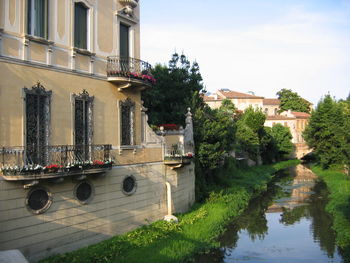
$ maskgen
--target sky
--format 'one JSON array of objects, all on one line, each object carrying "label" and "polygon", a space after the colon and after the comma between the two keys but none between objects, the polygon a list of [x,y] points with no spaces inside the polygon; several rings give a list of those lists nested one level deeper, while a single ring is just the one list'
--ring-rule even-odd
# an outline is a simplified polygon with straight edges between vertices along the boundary
[{"label": "sky", "polygon": [[276,93],[283,88],[290,89],[315,104],[325,95],[329,93],[337,99],[346,98],[350,92],[350,0],[190,0],[166,1],[162,0],[147,0],[141,1],[141,59],[153,64],[167,64],[174,52],[186,54],[190,61],[198,61],[206,90],[212,92],[224,88],[246,93],[251,91],[256,95],[271,98],[276,97]]}]

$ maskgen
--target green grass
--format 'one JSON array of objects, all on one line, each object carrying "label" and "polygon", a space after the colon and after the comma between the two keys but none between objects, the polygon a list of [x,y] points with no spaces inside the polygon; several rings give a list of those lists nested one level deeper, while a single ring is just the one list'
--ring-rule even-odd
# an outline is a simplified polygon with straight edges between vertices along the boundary
[{"label": "green grass", "polygon": [[316,166],[311,168],[327,185],[330,194],[329,196],[330,200],[326,206],[326,210],[331,214],[332,214],[334,219],[333,224],[333,228],[336,232],[336,241],[337,245],[343,249],[344,253],[349,261],[350,263],[350,178],[343,173],[339,171],[335,170],[323,170],[319,167]]},{"label": "green grass", "polygon": [[214,187],[205,203],[196,203],[190,212],[182,215],[178,215],[179,223],[177,224],[160,221],[142,227],[130,232],[73,252],[55,256],[42,260],[41,262],[59,263],[66,262],[75,263],[82,262],[86,263],[113,262],[126,262],[130,263],[135,262],[182,262],[190,260],[195,254],[207,251],[212,248],[219,246],[217,239],[224,230],[228,222],[243,212],[247,206],[251,198],[255,195],[266,189],[267,184],[271,179],[276,171],[289,167],[294,166],[300,162],[296,160],[292,160],[272,165],[255,167],[242,170],[237,169],[232,163],[218,172],[223,180],[225,179],[226,188]]}]

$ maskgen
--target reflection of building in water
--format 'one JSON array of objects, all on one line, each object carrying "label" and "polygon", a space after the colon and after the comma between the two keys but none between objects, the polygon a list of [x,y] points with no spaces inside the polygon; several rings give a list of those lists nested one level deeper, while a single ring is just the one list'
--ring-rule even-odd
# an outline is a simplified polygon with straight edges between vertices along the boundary
[{"label": "reflection of building in water", "polygon": [[309,169],[302,165],[298,165],[291,170],[291,174],[295,176],[293,180],[291,194],[290,198],[284,198],[282,202],[277,202],[271,205],[266,212],[270,213],[277,212],[283,212],[282,208],[292,209],[297,206],[301,205],[310,197],[312,188],[314,187],[317,176]]}]

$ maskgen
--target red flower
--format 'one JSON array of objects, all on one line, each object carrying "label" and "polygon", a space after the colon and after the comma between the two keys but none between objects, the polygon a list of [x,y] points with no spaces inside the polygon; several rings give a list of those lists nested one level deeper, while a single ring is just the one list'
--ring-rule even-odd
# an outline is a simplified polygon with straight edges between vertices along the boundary
[{"label": "red flower", "polygon": [[94,162],[93,160],[93,165],[104,165],[105,163],[104,162],[99,160],[95,160]]},{"label": "red flower", "polygon": [[58,169],[63,167],[56,164],[53,164],[45,167],[47,169]]}]

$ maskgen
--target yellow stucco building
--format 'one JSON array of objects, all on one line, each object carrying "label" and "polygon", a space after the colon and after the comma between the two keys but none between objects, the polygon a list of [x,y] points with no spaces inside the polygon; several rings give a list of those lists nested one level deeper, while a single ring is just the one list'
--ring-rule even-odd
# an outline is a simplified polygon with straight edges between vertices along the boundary
[{"label": "yellow stucco building", "polygon": [[158,136],[148,127],[146,111],[141,102],[141,91],[152,86],[155,81],[151,73],[151,65],[140,59],[140,4],[138,0],[0,0],[0,227],[0,250],[18,249],[32,262],[46,256],[71,250],[94,243],[131,229],[145,222],[163,218],[169,210],[167,191],[172,193],[171,208],[176,212],[186,211],[194,201],[194,164],[187,158],[185,163],[182,155],[193,151],[192,121],[190,111],[187,115],[186,128],[176,134],[176,141],[183,145],[181,155],[167,162],[164,157],[169,157],[164,136]]}]

